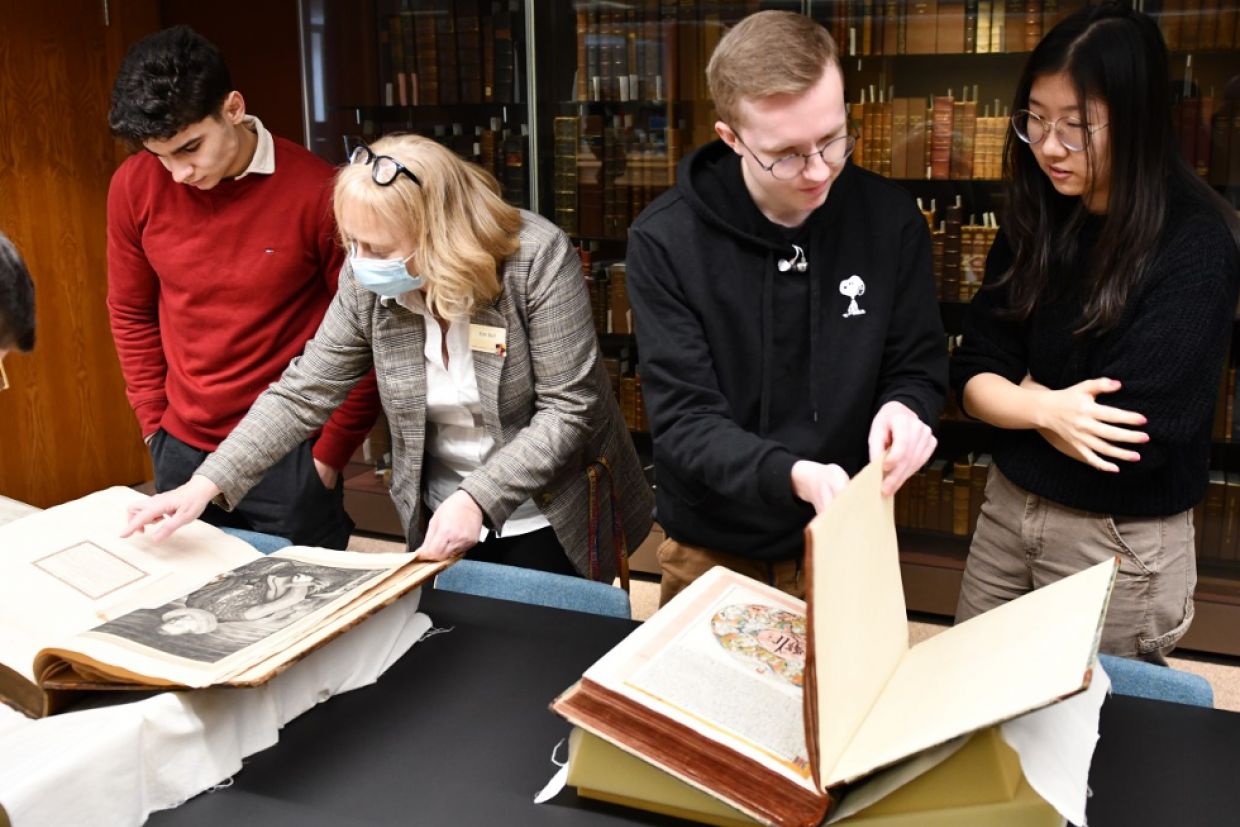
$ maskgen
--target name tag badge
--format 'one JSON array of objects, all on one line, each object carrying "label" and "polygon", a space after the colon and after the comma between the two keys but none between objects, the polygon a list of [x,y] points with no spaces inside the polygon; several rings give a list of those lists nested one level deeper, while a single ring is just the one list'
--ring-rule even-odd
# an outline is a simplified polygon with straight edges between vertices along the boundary
[{"label": "name tag badge", "polygon": [[488,353],[492,353],[503,358],[506,354],[506,328],[481,325],[471,323],[469,329],[469,346],[472,351]]}]

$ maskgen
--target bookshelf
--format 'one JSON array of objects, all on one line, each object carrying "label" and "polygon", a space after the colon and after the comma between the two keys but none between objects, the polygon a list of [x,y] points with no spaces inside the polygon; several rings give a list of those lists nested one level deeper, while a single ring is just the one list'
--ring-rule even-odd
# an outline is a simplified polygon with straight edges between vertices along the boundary
[{"label": "bookshelf", "polygon": [[[978,284],[993,231],[987,226],[1002,222],[1004,201],[999,164],[1011,97],[1029,51],[1060,15],[1077,9],[1080,0],[881,2],[811,2],[809,13],[830,29],[841,45],[853,128],[860,138],[854,161],[900,182],[921,202],[931,228],[940,305],[950,347],[960,331],[966,303]],[[1240,202],[1240,6],[1235,0],[1189,4],[1180,0],[1144,4],[1144,10],[1157,16],[1170,50],[1176,96],[1175,127],[1183,153],[1201,175],[1234,204]],[[907,484],[895,502],[908,601],[911,609],[951,615],[980,501],[988,454],[988,428],[964,418],[953,400],[949,400],[940,432],[940,446],[932,462]],[[1212,476],[1207,498],[1196,512],[1198,569],[1197,617],[1182,647],[1240,655],[1240,431],[1236,427],[1236,354],[1221,378],[1213,433]]]},{"label": "bookshelf", "polygon": [[303,83],[310,148],[331,163],[342,163],[353,145],[395,131],[415,131],[433,138],[496,175],[507,201],[524,208],[536,206],[527,165],[530,154],[529,82],[525,12],[523,0],[369,0],[365,3],[342,0],[308,0],[300,5],[305,76]]},{"label": "bookshelf", "polygon": [[[555,0],[533,3],[516,0],[374,0],[356,5],[339,0],[307,0],[305,16],[320,15],[324,54],[345,55],[353,88],[333,98],[340,117],[335,127],[322,126],[324,156],[339,162],[341,138],[400,128],[441,135],[469,158],[470,132],[499,120],[497,134],[529,141],[523,166],[527,204],[559,224],[580,248],[604,359],[639,452],[648,457],[652,447],[641,396],[640,362],[623,287],[626,229],[646,205],[675,182],[677,164],[686,153],[714,139],[714,115],[703,75],[707,59],[728,25],[757,10],[779,9],[808,14],[832,31],[840,47],[852,128],[860,140],[852,161],[894,179],[919,201],[932,232],[942,318],[952,346],[1005,208],[999,159],[1008,127],[1007,112],[1020,71],[1042,33],[1083,0],[825,0],[709,2],[702,0]],[[1240,0],[1136,0],[1159,19],[1170,48],[1177,87],[1176,126],[1183,150],[1202,176],[1240,208]],[[945,615],[953,614],[991,442],[989,429],[964,418],[949,400],[937,454],[896,501],[909,609]],[[1235,377],[1240,352],[1234,352],[1221,386],[1211,461],[1217,476],[1199,516],[1199,574],[1197,618],[1183,647],[1240,655],[1240,394]],[[408,79],[403,106],[395,66],[409,56],[393,47],[397,31],[407,44],[406,20],[413,19],[415,69],[419,66],[416,36],[422,19],[460,15],[478,9],[480,64],[486,72],[485,18],[496,11],[511,14],[514,70],[511,100],[433,102]]]},{"label": "bookshelf", "polygon": [[[353,146],[396,131],[414,131],[431,137],[491,172],[501,185],[505,199],[518,207],[538,208],[530,171],[530,79],[525,5],[522,0],[306,0],[298,4],[303,72],[302,91],[307,146],[330,163],[343,164]],[[386,421],[382,416],[369,438],[344,471],[346,507],[361,532],[401,536],[400,520],[387,491],[390,462]]]}]

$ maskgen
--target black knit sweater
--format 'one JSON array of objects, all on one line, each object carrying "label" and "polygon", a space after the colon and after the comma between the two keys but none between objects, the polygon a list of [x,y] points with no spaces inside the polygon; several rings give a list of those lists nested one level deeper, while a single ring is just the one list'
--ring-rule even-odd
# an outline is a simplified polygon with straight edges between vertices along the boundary
[{"label": "black knit sweater", "polygon": [[1068,507],[1091,512],[1136,516],[1167,516],[1191,508],[1203,498],[1207,484],[1212,420],[1240,285],[1240,254],[1224,221],[1213,207],[1182,187],[1173,187],[1167,224],[1151,270],[1130,296],[1120,323],[1105,335],[1080,341],[1071,332],[1079,324],[1083,299],[1081,271],[1101,228],[1101,219],[1092,219],[1081,235],[1076,265],[1060,279],[1054,297],[1041,303],[1025,322],[1010,321],[996,312],[1007,304],[1007,288],[992,285],[1012,264],[1013,251],[1001,232],[987,258],[985,284],[966,313],[963,340],[951,363],[951,382],[960,399],[966,382],[980,373],[994,373],[1018,384],[1026,374],[1051,389],[1062,389],[1091,378],[1108,377],[1123,383],[1120,392],[1098,397],[1100,403],[1144,414],[1150,443],[1130,446],[1142,456],[1138,463],[1115,459],[1119,474],[1099,471],[1056,450],[1034,430],[1001,430],[994,446],[994,462],[1009,479],[1030,492]]}]

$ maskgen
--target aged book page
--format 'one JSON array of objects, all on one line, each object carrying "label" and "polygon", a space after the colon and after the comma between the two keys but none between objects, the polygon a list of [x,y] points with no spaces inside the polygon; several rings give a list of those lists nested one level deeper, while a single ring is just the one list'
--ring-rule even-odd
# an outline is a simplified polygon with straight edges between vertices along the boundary
[{"label": "aged book page", "polygon": [[811,651],[810,690],[818,714],[809,716],[817,726],[818,768],[823,789],[854,780],[948,740],[1041,707],[1086,688],[1115,570],[1115,562],[1107,562],[1029,594],[909,648],[891,498],[881,497],[881,463],[872,463],[855,477],[824,514],[812,521],[808,529],[809,614]]},{"label": "aged book page", "polygon": [[357,599],[405,564],[413,570],[428,568],[428,564],[411,563],[409,554],[366,554],[291,547],[225,572],[198,589],[122,615],[45,650],[39,654],[37,672],[40,678],[55,678],[50,670],[59,659],[82,664],[84,676],[95,670],[144,684],[197,687],[235,681],[242,672],[251,674],[250,683],[270,677],[275,664],[287,662],[300,648],[313,648],[319,626],[325,634],[338,628],[337,618],[348,622],[348,608],[356,615],[374,607]]},{"label": "aged book page", "polygon": [[805,651],[805,616],[802,602],[726,569],[714,568],[583,674],[584,679],[613,691],[761,765],[808,790],[813,789],[805,743],[802,713],[802,692]]},{"label": "aged book page", "polygon": [[0,607],[0,698],[35,718],[61,709],[74,690],[260,684],[425,581],[448,564],[414,561],[412,554],[369,554],[293,546],[269,556],[203,522],[191,523],[157,545],[142,536],[121,539],[127,506],[145,497],[128,489],[115,487],[33,515],[0,528],[0,581],[6,584],[6,599]]},{"label": "aged book page", "polygon": [[5,599],[0,602],[0,662],[29,682],[34,680],[32,668],[37,651],[51,641],[62,640],[142,606],[160,602],[164,595],[186,593],[207,583],[216,574],[262,557],[248,544],[200,522],[188,525],[159,545],[138,536],[121,540],[128,505],[145,497],[127,488],[113,487],[72,502],[30,515],[0,527],[0,582],[5,583]]},{"label": "aged book page", "polygon": [[974,731],[1048,705],[1088,687],[1098,639],[1116,569],[1115,562],[1103,562],[1049,586],[1043,587],[918,644],[908,652],[827,780],[831,784],[849,781],[964,733]]},{"label": "aged book page", "polygon": [[882,467],[875,461],[859,472],[825,512],[808,526],[806,563],[811,631],[813,695],[818,714],[810,716],[817,729],[819,781],[829,776],[908,650],[908,627],[899,564],[892,498],[881,496]]}]

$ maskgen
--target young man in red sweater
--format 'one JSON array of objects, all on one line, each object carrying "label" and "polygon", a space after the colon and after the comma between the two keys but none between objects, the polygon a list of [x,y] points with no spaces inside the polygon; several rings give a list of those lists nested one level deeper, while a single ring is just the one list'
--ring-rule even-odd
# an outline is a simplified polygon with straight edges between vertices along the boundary
[{"label": "young man in red sweater", "polygon": [[[113,333],[130,400],[154,461],[156,488],[161,492],[183,484],[315,333],[335,293],[342,256],[329,203],[334,168],[298,145],[272,135],[249,114],[217,48],[183,25],[140,40],[126,55],[114,84],[109,122],[113,133],[141,149],[123,163],[111,181],[108,200],[108,303]],[[378,398],[372,375],[361,383],[318,434],[283,459],[230,515],[214,507],[203,517],[214,523],[279,535],[299,544],[344,548],[354,525],[344,510],[340,472],[377,418]]]}]

